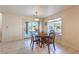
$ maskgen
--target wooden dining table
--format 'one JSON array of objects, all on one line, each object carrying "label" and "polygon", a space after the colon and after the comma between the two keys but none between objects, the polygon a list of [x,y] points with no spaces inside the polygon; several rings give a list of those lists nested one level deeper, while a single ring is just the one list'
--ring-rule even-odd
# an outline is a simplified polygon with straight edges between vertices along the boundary
[{"label": "wooden dining table", "polygon": [[48,40],[49,42],[49,35],[37,35],[36,38],[37,36],[40,40],[40,48],[42,48],[43,47],[44,49],[44,45]]}]

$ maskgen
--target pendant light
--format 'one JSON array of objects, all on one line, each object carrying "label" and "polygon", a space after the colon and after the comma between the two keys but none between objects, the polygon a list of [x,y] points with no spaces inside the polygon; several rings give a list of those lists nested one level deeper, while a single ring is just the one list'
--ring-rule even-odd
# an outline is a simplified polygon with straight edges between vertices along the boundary
[{"label": "pendant light", "polygon": [[34,16],[35,16],[34,20],[37,21],[39,21],[39,18],[37,16],[38,12],[36,11]]}]

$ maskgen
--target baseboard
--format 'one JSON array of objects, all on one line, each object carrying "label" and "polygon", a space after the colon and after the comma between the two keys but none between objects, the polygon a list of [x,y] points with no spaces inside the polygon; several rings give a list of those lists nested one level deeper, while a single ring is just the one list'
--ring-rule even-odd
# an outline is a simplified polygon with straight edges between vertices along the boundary
[{"label": "baseboard", "polygon": [[67,42],[67,45],[65,41],[65,43],[61,41],[56,41],[56,43],[57,43],[68,48],[72,49],[76,51],[79,51],[79,49],[76,48],[69,45]]},{"label": "baseboard", "polygon": [[76,48],[66,44],[62,44],[62,45],[72,49],[76,51],[79,51],[79,49]]},{"label": "baseboard", "polygon": [[3,41],[0,43],[6,43],[18,41],[22,40],[24,39],[16,39],[18,40],[13,40],[7,41]]}]

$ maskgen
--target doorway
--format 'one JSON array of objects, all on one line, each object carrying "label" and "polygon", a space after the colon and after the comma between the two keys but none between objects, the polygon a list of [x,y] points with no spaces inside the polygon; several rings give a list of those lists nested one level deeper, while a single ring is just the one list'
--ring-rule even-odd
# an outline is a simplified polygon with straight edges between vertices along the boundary
[{"label": "doorway", "polygon": [[39,22],[36,21],[28,22],[26,20],[25,25],[25,35],[24,33],[25,37],[30,37],[32,35],[38,35],[39,31]]}]

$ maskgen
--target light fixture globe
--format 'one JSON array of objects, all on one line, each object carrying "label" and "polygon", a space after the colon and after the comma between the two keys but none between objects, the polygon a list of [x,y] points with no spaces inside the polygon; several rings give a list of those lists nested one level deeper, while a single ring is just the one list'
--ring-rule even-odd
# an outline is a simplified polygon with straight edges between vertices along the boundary
[{"label": "light fixture globe", "polygon": [[38,15],[37,17],[38,12],[36,11],[34,16],[35,16],[34,20],[37,21],[39,21]]},{"label": "light fixture globe", "polygon": [[38,21],[39,21],[39,18],[36,18],[33,20]]}]

